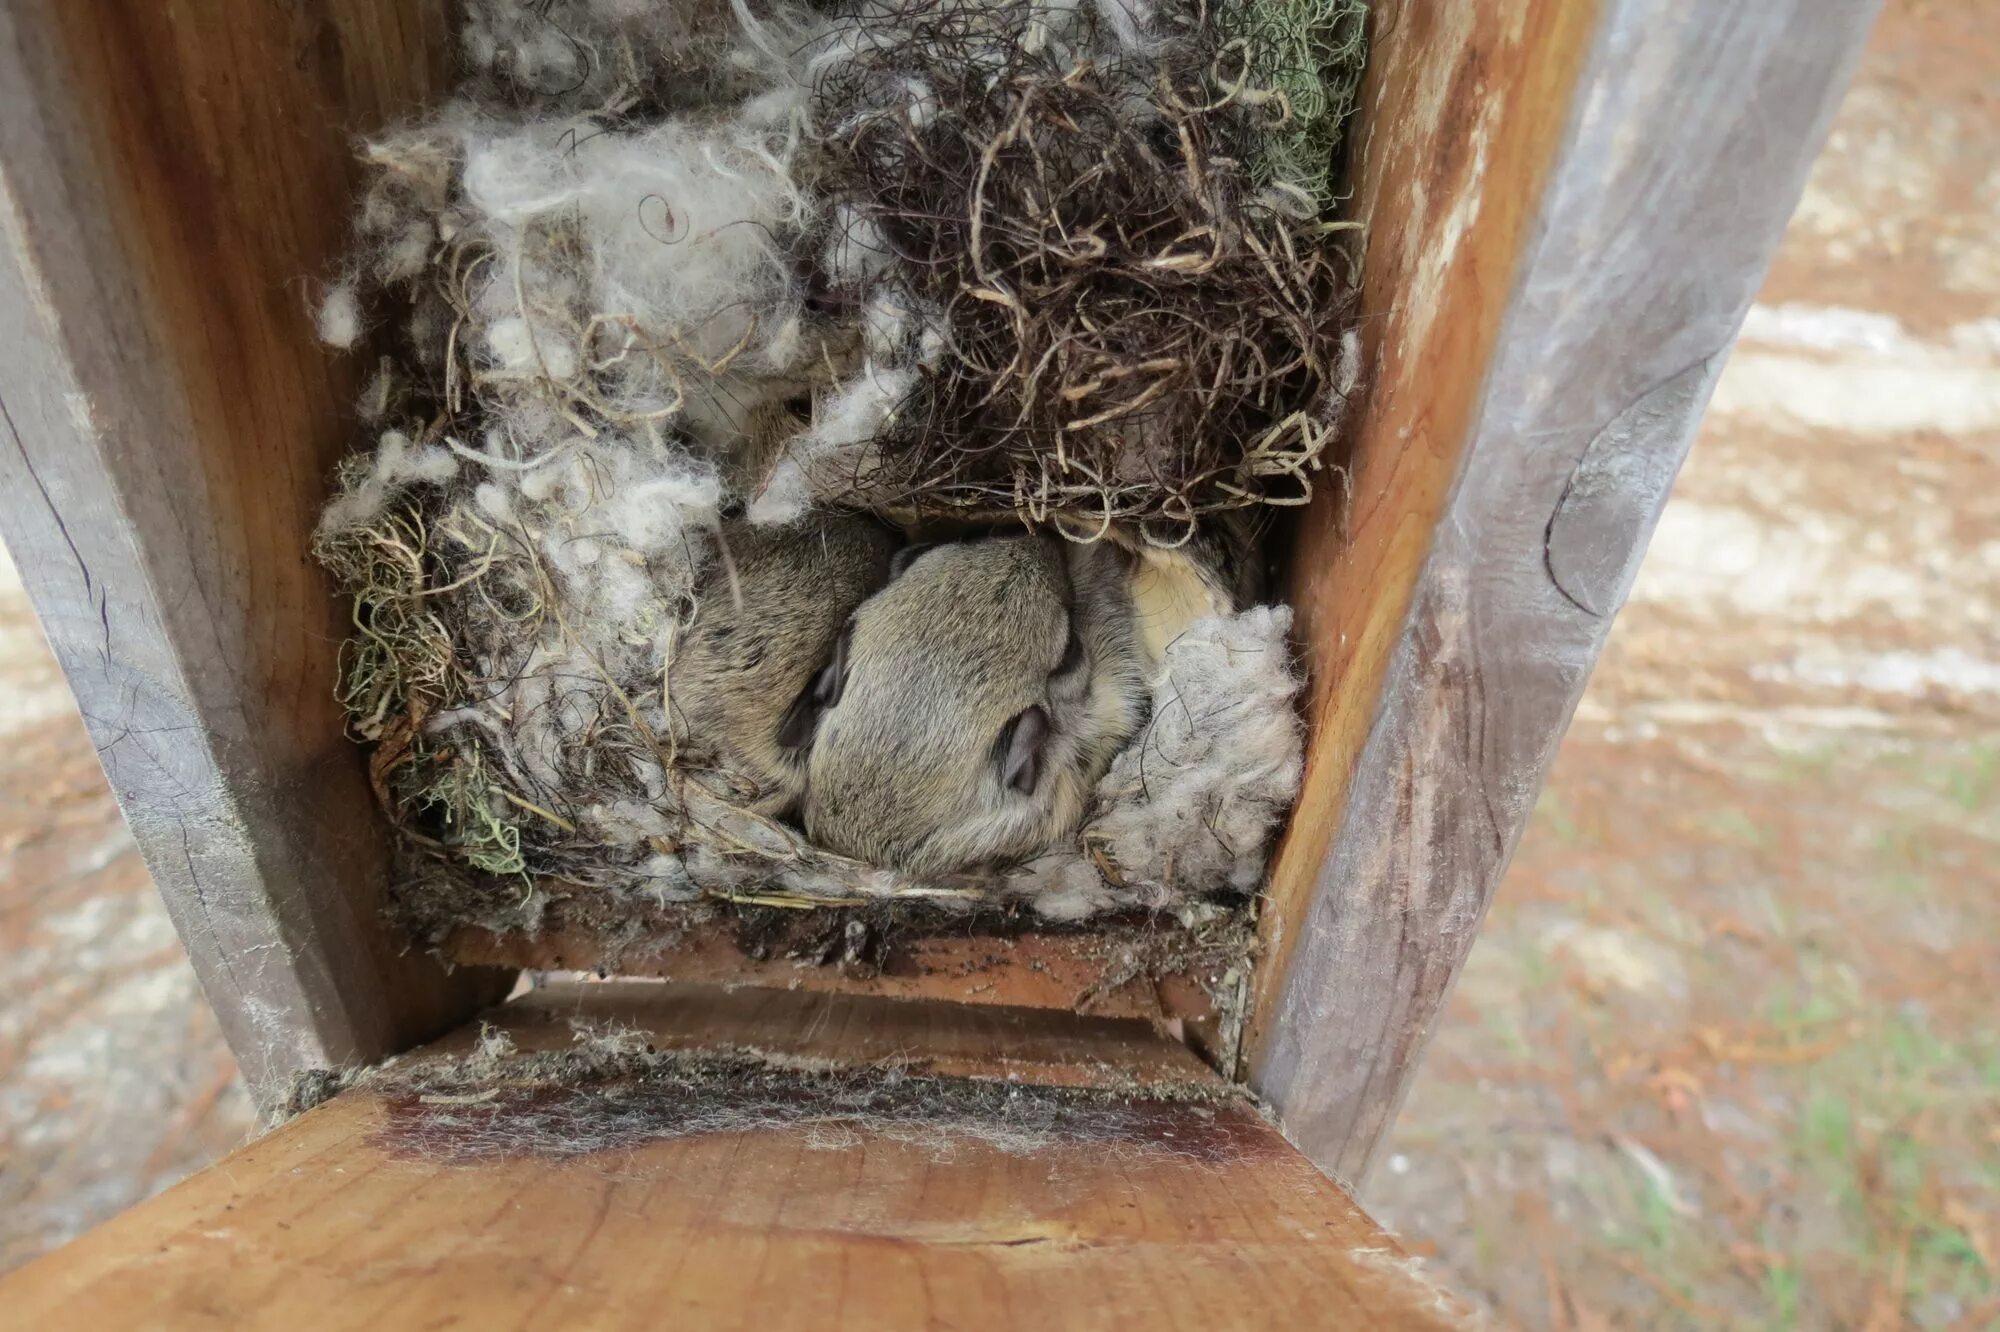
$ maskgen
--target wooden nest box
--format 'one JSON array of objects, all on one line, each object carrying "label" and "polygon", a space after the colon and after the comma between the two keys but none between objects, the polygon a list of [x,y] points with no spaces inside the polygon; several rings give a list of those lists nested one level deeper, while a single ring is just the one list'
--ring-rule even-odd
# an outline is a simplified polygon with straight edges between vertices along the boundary
[{"label": "wooden nest box", "polygon": [[[620,1159],[612,1173],[523,1137],[450,1135],[486,1092],[357,1085],[210,1171],[0,1285],[0,1303],[55,1319],[346,1326],[421,1307],[464,1315],[538,1305],[570,1323],[635,1327],[677,1307],[720,1324],[939,1325],[990,1325],[1296,1326],[1302,1308],[1348,1326],[1436,1326],[1452,1316],[1331,1182],[1364,1176],[1474,938],[1859,50],[1877,0],[1521,0],[1510,5],[1379,0],[1352,149],[1366,390],[1345,440],[1349,485],[1326,485],[1291,533],[1285,585],[1309,679],[1306,789],[1272,863],[1239,1029],[1173,977],[1122,986],[1116,951],[1082,934],[920,939],[915,964],[869,977],[750,955],[725,935],[657,940],[635,980],[528,993],[492,1014],[491,1078],[569,1042],[567,1017],[616,1019],[659,1053],[765,1052],[817,1068],[1063,1092],[1029,1146],[979,1137],[939,1155],[917,1103],[828,1146],[823,1116],[678,1133],[689,1100],[648,1100],[662,1132],[590,1136],[622,1104],[578,1094],[560,1121]],[[345,611],[306,549],[336,461],[351,444],[355,369],[314,344],[301,277],[329,271],[342,249],[355,174],[348,138],[415,110],[449,84],[454,14],[444,0],[218,0],[208,5],[16,0],[0,5],[0,161],[7,229],[0,298],[14,329],[0,353],[0,521],[134,833],[249,1081],[272,1106],[309,1071],[355,1067],[444,1038],[436,1058],[463,1058],[520,969],[598,966],[559,939],[461,939],[448,960],[408,949],[380,923],[388,838],[334,697]],[[1239,1082],[1264,1100],[1284,1135],[1229,1091]],[[1071,1111],[1121,1097],[1114,1126]]]}]

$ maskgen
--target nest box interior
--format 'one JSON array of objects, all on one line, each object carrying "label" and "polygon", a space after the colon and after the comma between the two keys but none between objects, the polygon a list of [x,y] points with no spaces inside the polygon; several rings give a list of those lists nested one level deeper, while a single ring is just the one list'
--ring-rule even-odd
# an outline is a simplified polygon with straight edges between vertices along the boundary
[{"label": "nest box interior", "polygon": [[[301,879],[299,912],[395,981],[382,1001],[396,1027],[438,985],[384,919],[390,843],[365,754],[343,736],[341,643],[353,628],[350,608],[309,555],[336,470],[356,444],[354,406],[375,369],[365,357],[331,358],[318,341],[300,279],[339,272],[351,253],[350,209],[366,183],[352,141],[442,103],[462,75],[458,5],[369,1],[343,5],[235,5],[212,28],[148,12],[125,15],[117,42],[81,11],[51,20],[52,58],[90,87],[84,132],[110,165],[74,212],[131,259],[131,316],[150,361],[132,371],[174,406],[133,504],[163,510],[141,538],[132,586],[173,563],[196,571],[201,604],[175,601],[161,673],[198,700],[217,763],[251,825],[281,827]],[[529,931],[465,924],[423,941],[452,966],[600,973],[1145,1017],[1184,1037],[1232,1073],[1321,874],[1433,533],[1453,482],[1531,200],[1556,137],[1582,44],[1579,4],[1547,3],[1522,31],[1452,24],[1421,6],[1378,28],[1345,151],[1350,173],[1335,216],[1352,225],[1359,385],[1308,505],[1282,510],[1271,534],[1276,599],[1291,607],[1305,741],[1303,788],[1260,888],[1240,911],[1110,915],[1062,925],[1026,913],[958,917],[748,900],[701,912],[625,909],[607,921],[579,894],[562,900]],[[1496,86],[1515,90],[1506,118],[1486,114]],[[267,865],[272,850],[251,840],[244,861]]]},{"label": "nest box interior", "polygon": [[[360,395],[356,452],[342,464],[313,547],[355,603],[338,689],[398,849],[387,926],[452,963],[844,991],[1154,1019],[1233,1069],[1260,948],[1256,890],[1300,775],[1299,681],[1324,674],[1319,644],[1286,642],[1291,598],[1326,595],[1286,574],[1302,536],[1342,522],[1356,458],[1342,431],[1361,368],[1354,314],[1359,229],[1332,214],[1345,180],[1338,136],[1362,78],[1366,7],[1341,2],[1294,28],[1258,2],[1144,10],[921,0],[869,9],[488,3],[463,9],[453,97],[363,139],[353,236],[316,309],[320,340],[375,367]],[[1149,707],[1085,803],[1082,831],[992,869],[846,859],[810,832],[818,778],[792,796],[783,769],[703,748],[687,664],[710,641],[703,604],[733,597],[741,621],[753,552],[840,507],[864,509],[914,544],[975,523],[1059,533],[1089,560],[1098,541],[1134,573]],[[1123,650],[1092,639],[1090,689]]]}]

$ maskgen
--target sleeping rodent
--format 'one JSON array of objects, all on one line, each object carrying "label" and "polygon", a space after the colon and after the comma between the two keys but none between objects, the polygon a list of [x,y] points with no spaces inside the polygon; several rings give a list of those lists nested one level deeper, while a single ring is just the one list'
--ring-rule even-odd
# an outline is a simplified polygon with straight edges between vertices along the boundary
[{"label": "sleeping rodent", "polygon": [[1145,691],[1128,587],[1130,556],[1105,542],[1082,546],[1049,536],[1017,535],[978,539],[904,552],[890,584],[860,606],[818,694],[828,701],[811,747],[804,811],[807,833],[826,849],[923,875],[1013,864],[1075,834],[1096,783],[1145,719]]},{"label": "sleeping rodent", "polygon": [[855,515],[827,513],[780,528],[762,528],[738,520],[723,524],[719,554],[703,574],[694,618],[677,640],[667,672],[672,734],[677,744],[714,756],[733,775],[750,783],[749,804],[764,813],[781,814],[795,807],[806,778],[806,749],[822,701],[813,694],[820,673],[832,658],[844,625],[864,599],[887,581],[897,539],[882,525]]}]

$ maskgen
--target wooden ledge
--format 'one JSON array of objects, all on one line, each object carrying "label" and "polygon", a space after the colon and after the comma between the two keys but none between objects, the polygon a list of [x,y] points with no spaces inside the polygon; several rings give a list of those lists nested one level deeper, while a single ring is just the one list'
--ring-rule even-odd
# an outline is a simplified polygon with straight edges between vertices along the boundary
[{"label": "wooden ledge", "polygon": [[580,1035],[617,1030],[635,1033],[659,1051],[741,1051],[823,1067],[899,1067],[936,1076],[1007,1080],[1045,1086],[1121,1090],[1221,1089],[1224,1083],[1194,1052],[1139,1019],[1084,1016],[1060,1010],[893,999],[878,996],[622,980],[597,983],[563,983],[528,992],[432,1046],[424,1054],[456,1054],[471,1051],[482,1029],[503,1032],[523,1055],[575,1047]]},{"label": "wooden ledge", "polygon": [[[1312,1327],[1427,1330],[1458,1325],[1462,1312],[1342,1193],[1245,1101],[1179,1099],[1130,1089],[1115,1097],[1007,1088],[942,1078],[910,1080],[891,1108],[800,1088],[804,1111],[784,1094],[669,1081],[623,1095],[586,1085],[427,1093],[385,1086],[352,1089],[58,1252],[0,1281],[0,1304],[21,1327],[349,1329],[480,1327],[917,1329],[1144,1328],[1147,1332]],[[984,1079],[1089,1070],[1126,1077],[1215,1077],[1143,1023],[1032,1011],[916,1004],[864,997],[616,983],[536,991],[486,1019],[511,1037],[521,1062],[575,1045],[575,1021],[640,1033],[658,1048],[755,1047],[771,1054],[874,1066],[921,1052],[932,1075],[954,1068]],[[470,1052],[480,1041],[475,1024],[429,1053]]]}]

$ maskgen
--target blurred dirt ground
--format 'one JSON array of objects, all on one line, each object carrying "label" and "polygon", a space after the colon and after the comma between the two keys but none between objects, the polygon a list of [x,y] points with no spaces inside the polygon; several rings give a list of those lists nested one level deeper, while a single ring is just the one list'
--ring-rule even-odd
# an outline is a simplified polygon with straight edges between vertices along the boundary
[{"label": "blurred dirt ground", "polygon": [[[1362,1197],[1465,1295],[1527,1328],[2000,1328],[2000,348],[2000,11],[1993,0],[1893,0],[1745,336],[1411,1099]],[[250,1129],[250,1110],[19,591],[0,560],[0,1270],[21,1262],[227,1149]]]},{"label": "blurred dirt ground", "polygon": [[19,1264],[205,1164],[246,1137],[254,1122],[230,1055],[109,791],[86,731],[4,553],[0,551],[0,1272]]}]

